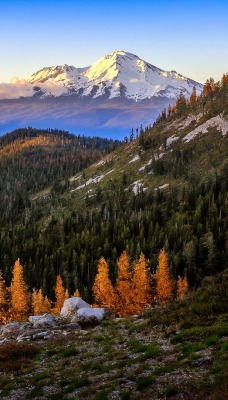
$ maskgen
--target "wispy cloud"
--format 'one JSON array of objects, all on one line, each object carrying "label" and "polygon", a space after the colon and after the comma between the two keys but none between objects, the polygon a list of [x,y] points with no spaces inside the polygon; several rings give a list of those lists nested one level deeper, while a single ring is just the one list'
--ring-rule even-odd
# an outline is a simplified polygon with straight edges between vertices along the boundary
[{"label": "wispy cloud", "polygon": [[17,77],[13,77],[15,78],[12,78],[10,83],[0,83],[0,99],[14,99],[22,97],[27,97],[32,95],[33,93],[33,88],[31,84],[25,80]]}]

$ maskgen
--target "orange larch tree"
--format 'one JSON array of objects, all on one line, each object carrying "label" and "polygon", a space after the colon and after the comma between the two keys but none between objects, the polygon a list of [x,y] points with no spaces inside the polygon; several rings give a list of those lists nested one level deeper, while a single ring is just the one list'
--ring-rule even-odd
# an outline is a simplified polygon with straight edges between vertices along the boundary
[{"label": "orange larch tree", "polygon": [[42,292],[42,289],[38,290],[40,291],[33,290],[32,297],[32,306],[34,314],[35,315],[42,315],[45,313],[46,313],[50,312],[51,308],[51,305],[46,295],[46,297],[45,298]]},{"label": "orange larch tree", "polygon": [[98,262],[97,268],[98,270],[92,289],[97,303],[100,305],[110,309],[113,309],[115,304],[115,294],[113,286],[111,281],[109,277],[108,265],[104,257],[101,257]]},{"label": "orange larch tree", "polygon": [[156,289],[158,297],[159,301],[160,299],[161,304],[165,304],[169,299],[173,298],[174,286],[174,282],[170,272],[170,270],[167,253],[166,252],[164,248],[160,251],[158,259],[158,267],[155,275],[156,281]]},{"label": "orange larch tree", "polygon": [[7,319],[7,312],[8,300],[7,302],[8,295],[7,291],[1,270],[0,271],[0,323],[2,323],[6,321]]},{"label": "orange larch tree", "polygon": [[57,313],[59,313],[60,312],[62,307],[65,300],[65,290],[63,286],[63,282],[61,276],[59,275],[57,275],[55,290],[55,297],[56,299],[54,312]]},{"label": "orange larch tree", "polygon": [[130,315],[134,313],[133,297],[132,282],[132,275],[130,267],[130,263],[129,258],[126,252],[124,250],[119,259],[117,264],[118,268],[118,275],[115,288],[116,294],[115,309],[118,315],[122,316],[126,316]]},{"label": "orange larch tree", "polygon": [[134,269],[132,282],[133,290],[133,294],[134,312],[138,314],[139,313],[149,305],[150,305],[151,301],[151,293],[150,276],[150,272],[148,266],[148,262],[145,258],[144,254],[142,253],[141,252],[139,259],[136,263]]},{"label": "orange larch tree", "polygon": [[79,290],[77,289],[76,289],[73,295],[73,297],[81,297],[80,294]]},{"label": "orange larch tree", "polygon": [[187,295],[188,291],[188,282],[187,277],[182,278],[179,276],[178,275],[177,288],[177,295],[179,299],[182,299]]},{"label": "orange larch tree", "polygon": [[15,263],[12,275],[13,275],[11,284],[10,288],[11,300],[11,317],[15,320],[22,320],[27,318],[29,311],[30,301],[30,297],[27,286],[24,280],[23,275],[23,268],[21,264],[19,258]]}]

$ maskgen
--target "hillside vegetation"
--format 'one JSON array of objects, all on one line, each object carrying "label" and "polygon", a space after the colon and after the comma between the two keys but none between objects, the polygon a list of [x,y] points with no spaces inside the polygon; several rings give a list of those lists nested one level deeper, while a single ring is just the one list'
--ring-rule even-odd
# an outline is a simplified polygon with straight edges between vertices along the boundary
[{"label": "hillside vegetation", "polygon": [[[31,290],[42,288],[44,295],[54,298],[54,284],[57,274],[61,275],[70,295],[78,288],[84,299],[91,301],[91,289],[96,273],[97,262],[102,255],[109,261],[112,282],[116,280],[116,262],[124,249],[133,261],[143,252],[150,261],[151,273],[156,270],[159,251],[164,247],[168,253],[173,276],[186,275],[191,288],[198,286],[204,276],[222,271],[226,267],[228,254],[227,241],[227,191],[228,181],[227,146],[228,129],[227,112],[227,74],[219,84],[208,81],[201,97],[192,96],[189,102],[180,94],[175,106],[163,112],[154,126],[131,133],[129,142],[98,159],[96,154],[81,157],[85,160],[77,165],[77,156],[68,145],[72,138],[56,139],[56,146],[42,146],[34,149],[33,143],[42,138],[37,135],[23,139],[27,143],[22,151],[11,154],[11,140],[2,142],[1,155],[1,193],[3,197],[1,219],[0,256],[3,273],[8,285],[11,279],[12,266],[19,256],[25,268],[25,278]],[[67,155],[64,163],[57,157],[59,140],[66,142],[65,151]],[[46,164],[41,164],[45,153]],[[73,162],[68,162],[74,153]],[[45,172],[48,165],[53,166]],[[5,156],[9,150],[10,156]],[[29,146],[27,140],[32,141]],[[28,151],[31,157],[27,158]]]}]

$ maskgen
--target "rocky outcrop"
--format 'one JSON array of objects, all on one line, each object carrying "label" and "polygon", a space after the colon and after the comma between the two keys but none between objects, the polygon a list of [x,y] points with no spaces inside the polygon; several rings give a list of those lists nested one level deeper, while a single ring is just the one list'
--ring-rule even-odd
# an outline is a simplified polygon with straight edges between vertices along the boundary
[{"label": "rocky outcrop", "polygon": [[84,308],[91,309],[91,306],[79,297],[72,297],[70,298],[65,300],[62,308],[60,314],[63,317],[67,317],[76,315],[78,309]]},{"label": "rocky outcrop", "polygon": [[29,322],[36,328],[54,328],[58,325],[57,324],[54,318],[51,314],[46,313],[40,316],[30,316],[29,318]]},{"label": "rocky outcrop", "polygon": [[33,316],[29,317],[29,322],[13,322],[0,327],[0,345],[5,342],[10,340],[14,340],[18,342],[34,340],[47,340],[53,338],[55,334],[60,334],[65,335],[69,333],[81,330],[81,326],[76,322],[68,323],[61,323],[61,319],[55,319],[52,315],[48,314],[44,314],[43,316]]}]

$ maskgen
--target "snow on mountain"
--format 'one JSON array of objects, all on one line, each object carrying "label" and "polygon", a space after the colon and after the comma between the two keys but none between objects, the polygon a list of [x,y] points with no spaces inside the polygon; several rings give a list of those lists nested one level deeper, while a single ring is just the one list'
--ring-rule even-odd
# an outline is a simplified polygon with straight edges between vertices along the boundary
[{"label": "snow on mountain", "polygon": [[50,95],[57,96],[75,94],[79,96],[89,96],[93,98],[97,98],[103,96],[110,99],[119,97],[131,99],[137,102],[147,98],[157,97],[175,99],[181,90],[187,98],[192,92],[193,87],[195,86],[198,94],[201,92],[203,85],[181,75],[174,71],[169,72],[158,68],[144,61],[137,56],[133,54],[120,50],[104,57],[91,66],[83,68],[78,68],[66,65],[45,68],[31,75],[27,80],[34,88],[36,92],[41,90],[43,98]]}]

